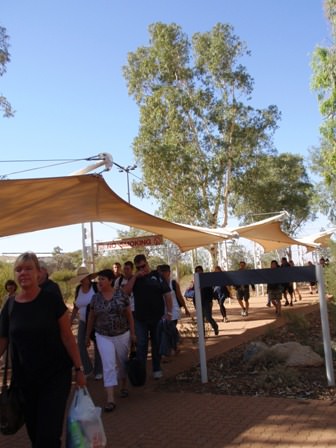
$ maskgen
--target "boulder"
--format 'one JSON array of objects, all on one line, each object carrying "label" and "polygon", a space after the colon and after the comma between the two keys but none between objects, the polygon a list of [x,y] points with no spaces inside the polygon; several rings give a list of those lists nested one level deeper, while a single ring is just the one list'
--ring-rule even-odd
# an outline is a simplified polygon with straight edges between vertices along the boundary
[{"label": "boulder", "polygon": [[277,344],[270,348],[270,351],[276,354],[285,358],[285,364],[288,366],[319,366],[324,364],[324,361],[322,357],[312,350],[312,348],[308,346],[304,346],[296,342],[289,342],[285,343],[281,343]]}]

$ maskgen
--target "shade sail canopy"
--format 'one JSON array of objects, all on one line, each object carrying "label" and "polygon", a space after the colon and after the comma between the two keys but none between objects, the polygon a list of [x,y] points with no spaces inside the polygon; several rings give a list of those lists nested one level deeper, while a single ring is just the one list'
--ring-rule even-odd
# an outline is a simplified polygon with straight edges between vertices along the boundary
[{"label": "shade sail canopy", "polygon": [[144,212],[131,205],[113,192],[101,176],[93,174],[51,178],[0,180],[0,237],[85,222],[112,222],[137,228],[161,235],[177,244],[182,251],[215,243],[221,240],[233,237],[230,232],[223,234],[219,237],[208,232],[169,222]]},{"label": "shade sail canopy", "polygon": [[266,253],[267,252],[293,245],[303,245],[312,250],[320,246],[312,241],[300,240],[292,238],[282,231],[281,226],[281,222],[288,216],[287,212],[283,212],[277,215],[245,226],[225,228],[216,228],[212,229],[208,228],[193,226],[189,226],[190,228],[205,231],[217,236],[223,240],[225,235],[230,234],[234,237],[238,236],[255,242],[261,245]]},{"label": "shade sail canopy", "polygon": [[264,248],[265,252],[298,244],[303,245],[312,250],[329,239],[336,229],[298,240],[291,238],[281,230],[281,221],[287,216],[286,212],[264,220],[245,226],[229,228],[209,228],[173,223],[144,212],[129,204],[112,191],[105,181],[102,176],[95,174],[60,177],[11,180],[0,180],[0,237],[41,230],[86,222],[112,222],[144,230],[154,234],[158,234],[173,242],[183,251],[205,246],[240,236],[258,243]]},{"label": "shade sail canopy", "polygon": [[306,243],[307,244],[314,244],[319,246],[320,247],[328,247],[330,244],[331,238],[336,231],[336,227],[333,227],[333,228],[311,235],[301,238],[299,240],[302,244]]},{"label": "shade sail canopy", "polygon": [[259,244],[263,247],[265,252],[266,252],[294,245],[303,245],[314,250],[318,245],[310,241],[305,241],[294,239],[281,230],[281,222],[287,217],[287,212],[283,212],[275,216],[252,224],[231,229],[232,231],[236,231],[240,237],[246,238]]}]

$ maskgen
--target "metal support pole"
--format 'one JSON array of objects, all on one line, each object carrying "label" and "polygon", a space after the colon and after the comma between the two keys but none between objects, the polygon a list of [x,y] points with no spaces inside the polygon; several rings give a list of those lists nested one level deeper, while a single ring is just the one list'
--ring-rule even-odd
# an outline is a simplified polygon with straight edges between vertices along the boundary
[{"label": "metal support pole", "polygon": [[90,222],[90,229],[91,247],[91,259],[92,271],[94,274],[95,270],[95,262],[94,239],[93,224],[94,223]]},{"label": "metal support pole", "polygon": [[332,350],[330,337],[330,333],[328,317],[328,313],[324,282],[323,269],[321,265],[317,264],[315,268],[316,272],[316,277],[318,285],[321,319],[323,340],[325,359],[326,371],[328,386],[335,386],[335,380],[333,367]]},{"label": "metal support pole", "polygon": [[129,178],[129,169],[126,169],[127,181],[127,191],[128,199],[128,203],[130,203],[130,193]]},{"label": "metal support pole", "polygon": [[86,242],[85,244],[86,236],[86,231],[85,224],[83,223],[81,224],[82,232],[82,264],[85,266],[87,266],[87,259]]},{"label": "metal support pole", "polygon": [[201,293],[199,275],[199,273],[195,273],[194,276],[195,303],[196,305],[197,327],[198,331],[198,341],[200,361],[201,375],[201,379],[202,383],[208,383],[207,369],[206,358],[205,345],[204,326],[204,322],[202,310]]}]

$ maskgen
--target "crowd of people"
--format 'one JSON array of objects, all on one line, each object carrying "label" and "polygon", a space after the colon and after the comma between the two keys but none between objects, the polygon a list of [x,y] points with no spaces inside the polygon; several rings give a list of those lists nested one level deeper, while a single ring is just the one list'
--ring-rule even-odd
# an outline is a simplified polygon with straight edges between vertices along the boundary
[{"label": "crowd of people", "polygon": [[[75,287],[75,298],[71,314],[65,304],[59,286],[49,278],[47,265],[33,253],[27,252],[18,257],[14,265],[15,280],[8,280],[5,285],[7,296],[0,314],[0,357],[10,347],[13,376],[13,381],[23,391],[26,430],[34,447],[59,447],[66,404],[73,379],[78,387],[84,387],[88,378],[102,379],[106,393],[105,412],[112,412],[116,408],[117,398],[127,398],[129,394],[126,367],[131,347],[136,348],[137,359],[146,370],[148,353],[151,349],[151,374],[155,380],[163,376],[161,365],[163,356],[171,356],[179,352],[180,337],[177,325],[184,311],[185,316],[191,317],[190,306],[196,307],[193,281],[182,294],[179,282],[173,278],[169,264],[163,264],[151,269],[145,254],[137,254],[133,261],[126,261],[122,266],[118,261],[110,268],[93,273],[83,266],[79,268],[71,283]],[[241,309],[241,316],[245,318],[249,315],[250,292],[255,290],[254,284],[206,287],[201,289],[201,302],[203,318],[211,325],[215,335],[219,335],[219,326],[213,315],[213,301],[217,300],[223,322],[229,321],[225,304],[227,299],[236,299]],[[303,299],[296,283],[276,284],[267,284],[268,306],[274,305],[276,316],[281,316],[281,306],[293,306],[293,302]],[[271,269],[294,266],[292,262],[283,257],[280,264],[274,259],[271,263]],[[239,270],[247,269],[246,261],[240,261]],[[195,273],[204,273],[203,267],[199,264],[195,269]],[[75,339],[73,325],[77,323],[77,340]],[[214,272],[222,272],[221,266],[216,266]],[[318,286],[310,284],[311,291]]]}]

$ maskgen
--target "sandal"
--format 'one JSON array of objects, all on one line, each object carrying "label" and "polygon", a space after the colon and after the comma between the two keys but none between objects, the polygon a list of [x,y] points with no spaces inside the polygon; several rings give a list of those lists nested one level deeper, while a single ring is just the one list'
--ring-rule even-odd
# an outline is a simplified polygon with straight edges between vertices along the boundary
[{"label": "sandal", "polygon": [[115,410],[116,406],[116,404],[112,402],[109,402],[104,408],[104,412],[111,412]]},{"label": "sandal", "polygon": [[129,395],[129,393],[127,389],[121,389],[120,392],[120,397],[123,398],[127,398]]}]

